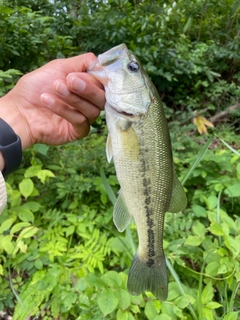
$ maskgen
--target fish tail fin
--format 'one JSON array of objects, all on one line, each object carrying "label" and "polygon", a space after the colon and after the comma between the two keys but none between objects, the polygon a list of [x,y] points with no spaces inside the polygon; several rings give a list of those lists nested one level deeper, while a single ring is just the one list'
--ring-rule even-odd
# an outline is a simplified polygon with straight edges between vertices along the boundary
[{"label": "fish tail fin", "polygon": [[128,279],[128,289],[130,293],[134,295],[138,295],[145,291],[151,291],[158,299],[163,301],[167,299],[168,293],[168,276],[165,257],[163,256],[157,259],[149,259],[149,261],[141,260],[137,254],[133,257],[133,261],[129,272]]}]

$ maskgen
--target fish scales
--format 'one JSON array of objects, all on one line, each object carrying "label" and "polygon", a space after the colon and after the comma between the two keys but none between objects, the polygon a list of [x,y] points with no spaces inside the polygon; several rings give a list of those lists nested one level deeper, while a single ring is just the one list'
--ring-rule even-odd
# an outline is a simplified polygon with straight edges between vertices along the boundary
[{"label": "fish scales", "polygon": [[136,224],[139,242],[139,246],[134,258],[129,272],[128,289],[133,294],[139,294],[148,289],[159,299],[166,300],[168,292],[168,279],[165,258],[163,248],[163,238],[164,216],[166,211],[177,212],[184,209],[186,205],[186,197],[182,187],[174,172],[172,157],[171,144],[168,128],[160,98],[154,86],[136,58],[128,51],[126,45],[120,45],[97,57],[97,61],[89,68],[89,72],[104,84],[106,92],[106,117],[109,133],[107,145],[108,161],[113,157],[117,177],[121,187],[114,209],[114,221],[119,231],[123,231],[133,216]]}]

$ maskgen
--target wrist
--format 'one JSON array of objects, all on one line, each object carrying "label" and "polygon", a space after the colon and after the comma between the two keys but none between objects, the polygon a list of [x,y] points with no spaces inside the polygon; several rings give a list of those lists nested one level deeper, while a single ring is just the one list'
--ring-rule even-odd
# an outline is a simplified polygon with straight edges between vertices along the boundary
[{"label": "wrist", "polygon": [[19,137],[9,125],[4,120],[0,118],[0,151],[2,155],[3,159],[3,168],[2,173],[5,177],[16,170],[17,170],[21,163],[22,159],[22,149],[21,140]]},{"label": "wrist", "polygon": [[[29,128],[26,122],[21,115],[21,114],[18,110],[18,106],[19,102],[15,98],[11,96],[11,90],[8,94],[3,97],[0,98],[0,118],[2,119],[12,128],[16,135],[20,137],[22,145],[22,150],[24,150],[31,146],[33,144],[28,140],[29,134]],[[0,167],[1,165],[1,157],[0,159]]]},{"label": "wrist", "polygon": [[1,152],[0,153],[0,171],[4,171],[3,170],[5,166],[5,161],[3,156]]}]

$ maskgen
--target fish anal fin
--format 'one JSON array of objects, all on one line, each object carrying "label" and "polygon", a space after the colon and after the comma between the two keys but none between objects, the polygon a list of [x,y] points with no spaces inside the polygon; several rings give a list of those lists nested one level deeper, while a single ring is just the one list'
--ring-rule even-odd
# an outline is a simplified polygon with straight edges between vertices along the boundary
[{"label": "fish anal fin", "polygon": [[179,212],[185,209],[185,208],[187,204],[187,198],[185,192],[181,183],[178,179],[174,171],[173,178],[173,186],[171,199],[170,204],[168,210],[168,212],[175,213]]},{"label": "fish anal fin", "polygon": [[129,212],[126,204],[121,190],[120,189],[118,197],[114,206],[113,216],[113,220],[116,227],[117,227],[118,231],[123,232],[131,221],[131,216]]},{"label": "fish anal fin", "polygon": [[141,260],[137,254],[133,257],[133,261],[129,272],[128,279],[128,289],[131,294],[135,295],[139,295],[145,291],[151,291],[159,300],[164,301],[167,299],[168,293],[168,276],[165,258],[164,256],[158,259],[154,259],[152,263],[148,264],[146,260]]},{"label": "fish anal fin", "polygon": [[106,150],[107,160],[110,164],[112,157],[112,143],[110,135],[108,133],[106,145]]}]

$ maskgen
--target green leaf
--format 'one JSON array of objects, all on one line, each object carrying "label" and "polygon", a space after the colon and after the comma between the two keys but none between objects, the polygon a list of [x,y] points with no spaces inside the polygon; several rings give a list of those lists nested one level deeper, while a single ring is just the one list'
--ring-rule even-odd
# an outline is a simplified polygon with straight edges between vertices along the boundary
[{"label": "green leaf", "polygon": [[48,170],[42,170],[38,172],[37,176],[43,184],[44,182],[45,184],[46,179],[50,177],[55,177],[55,176],[52,171]]},{"label": "green leaf", "polygon": [[22,222],[15,224],[11,229],[11,234],[13,234],[17,232],[23,228],[26,227],[30,226],[30,223],[26,222]]},{"label": "green leaf", "polygon": [[99,288],[104,288],[105,286],[105,282],[93,273],[89,273],[86,278],[86,282],[91,286],[93,286]]},{"label": "green leaf", "polygon": [[190,29],[192,22],[192,17],[190,16],[187,21],[185,25],[184,24],[183,33],[185,33]]},{"label": "green leaf", "polygon": [[154,302],[153,300],[148,300],[150,301],[147,301],[144,312],[147,318],[147,319],[151,320],[158,315],[158,313],[155,307]]},{"label": "green leaf", "polygon": [[9,254],[12,254],[14,249],[14,245],[12,241],[12,235],[8,235],[4,237],[2,241],[2,246],[5,251]]},{"label": "green leaf", "polygon": [[35,260],[34,265],[36,269],[41,270],[42,270],[43,266],[43,264],[41,260],[40,259],[36,259],[38,260]]},{"label": "green leaf", "polygon": [[205,208],[198,205],[194,205],[193,204],[192,209],[194,213],[197,217],[206,217],[207,215],[206,209]]},{"label": "green leaf", "polygon": [[213,283],[209,282],[202,292],[202,298],[201,296],[202,302],[202,304],[206,304],[210,302],[211,300],[212,302],[213,294],[213,289],[212,284]]},{"label": "green leaf", "polygon": [[230,197],[239,197],[240,195],[240,182],[239,182],[237,183],[236,183],[228,187],[225,191],[226,194]]},{"label": "green leaf", "polygon": [[203,317],[203,319],[210,320],[214,320],[213,315],[213,311],[211,309],[204,307],[202,311]]},{"label": "green leaf", "polygon": [[39,229],[36,227],[31,226],[24,228],[20,233],[18,239],[30,238],[31,237],[38,232]]},{"label": "green leaf", "polygon": [[5,231],[9,230],[12,225],[14,221],[14,219],[8,219],[6,220],[1,224],[0,229],[0,234],[1,234]]},{"label": "green leaf", "polygon": [[33,212],[37,212],[41,207],[41,204],[35,201],[28,201],[28,202],[22,205],[21,207],[25,209],[27,209]]},{"label": "green leaf", "polygon": [[129,318],[129,311],[123,311],[120,309],[118,309],[117,314],[117,320],[128,320]]},{"label": "green leaf", "polygon": [[231,312],[227,314],[226,314],[223,319],[224,320],[237,320],[238,318],[239,312]]},{"label": "green leaf", "polygon": [[188,236],[188,237],[185,242],[185,245],[195,246],[199,246],[203,241],[203,239],[197,236],[190,236],[192,235]]},{"label": "green leaf", "polygon": [[121,289],[118,289],[115,293],[115,294],[119,301],[119,307],[123,310],[125,310],[130,306],[131,302],[131,297],[129,293],[125,290],[120,288]]},{"label": "green leaf", "polygon": [[28,198],[30,196],[34,189],[34,185],[31,179],[30,178],[26,178],[22,180],[19,184],[19,189],[22,195],[26,198]]},{"label": "green leaf", "polygon": [[36,144],[33,146],[33,150],[36,152],[40,153],[45,156],[47,156],[47,151],[48,153],[49,146],[48,146],[44,144]]},{"label": "green leaf", "polygon": [[219,266],[220,268],[220,263],[218,261],[214,261],[210,263],[206,266],[206,268],[205,272],[209,275],[212,276],[216,276],[218,274]]},{"label": "green leaf", "polygon": [[188,180],[191,175],[202,159],[207,151],[208,148],[212,141],[214,137],[215,136],[211,136],[205,144],[201,149],[197,157],[187,173],[184,178],[182,182],[182,185],[184,185],[187,180]]},{"label": "green leaf", "polygon": [[120,275],[115,271],[108,271],[108,272],[104,274],[101,278],[106,284],[107,285],[111,287],[120,287],[122,283],[122,279]]},{"label": "green leaf", "polygon": [[118,298],[116,297],[111,289],[106,289],[100,293],[98,297],[98,305],[100,309],[104,315],[105,316],[115,310],[118,304]]},{"label": "green leaf", "polygon": [[222,225],[220,225],[216,222],[212,222],[210,226],[209,228],[208,226],[208,230],[213,234],[219,236],[223,236],[224,234],[224,232],[221,226]]},{"label": "green leaf", "polygon": [[201,238],[204,238],[206,232],[206,228],[205,227],[201,222],[197,221],[195,221],[192,227],[194,234]]},{"label": "green leaf", "polygon": [[189,295],[186,294],[182,296],[177,298],[175,301],[175,304],[181,309],[182,309],[186,308],[189,304],[193,304],[194,303],[196,299],[193,297]]},{"label": "green leaf", "polygon": [[216,309],[222,307],[222,305],[216,302],[210,301],[212,302],[207,303],[206,306],[207,308],[212,309]]},{"label": "green leaf", "polygon": [[26,222],[31,221],[29,222],[34,222],[34,215],[30,210],[22,208],[23,207],[19,207],[19,210],[17,210],[18,217],[23,221]]}]

